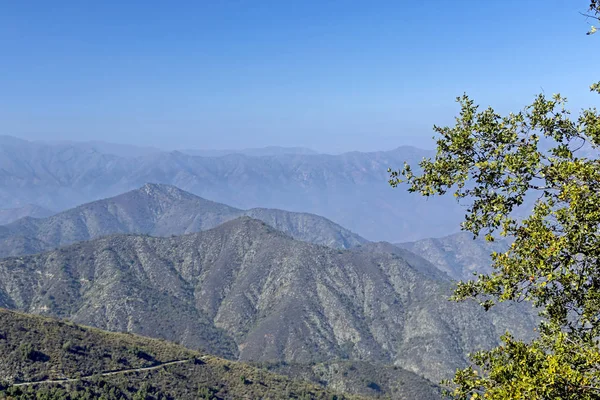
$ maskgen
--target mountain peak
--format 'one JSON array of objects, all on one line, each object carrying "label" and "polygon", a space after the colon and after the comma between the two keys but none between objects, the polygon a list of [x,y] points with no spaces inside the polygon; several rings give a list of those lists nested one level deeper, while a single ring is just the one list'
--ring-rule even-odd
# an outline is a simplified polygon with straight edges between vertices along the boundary
[{"label": "mountain peak", "polygon": [[242,226],[246,228],[251,228],[260,229],[264,227],[269,227],[266,223],[258,219],[248,216],[244,215],[239,217],[232,220],[226,222],[221,225],[224,226],[229,226],[227,225],[236,226]]},{"label": "mountain peak", "polygon": [[[0,256],[21,255],[23,251],[13,245],[10,238],[21,237],[32,239],[45,246],[46,249],[96,238],[107,235],[123,233],[146,234],[153,236],[168,236],[192,233],[206,230],[243,216],[240,223],[247,229],[258,232],[257,228],[265,223],[272,229],[280,231],[296,239],[336,248],[350,248],[366,241],[366,240],[325,218],[315,215],[266,209],[256,210],[243,210],[202,198],[171,185],[156,183],[147,183],[141,187],[117,196],[85,204],[42,219],[21,219],[11,223],[4,238],[0,238]],[[237,227],[236,232],[242,231],[241,227]]]},{"label": "mountain peak", "polygon": [[137,195],[159,202],[163,207],[168,208],[174,207],[179,203],[185,203],[189,205],[193,205],[206,209],[217,210],[230,213],[241,212],[241,210],[235,208],[224,204],[212,201],[183,190],[175,186],[161,183],[146,183],[141,187],[124,194],[121,196]]},{"label": "mountain peak", "polygon": [[183,194],[190,195],[190,193],[184,191],[172,185],[157,183],[146,183],[140,188],[134,191],[142,192],[148,195],[153,195],[158,193],[161,194],[177,195],[182,196]]},{"label": "mountain peak", "polygon": [[211,229],[213,231],[217,231],[226,232],[227,236],[231,236],[237,233],[243,233],[243,235],[249,237],[263,234],[277,236],[286,237],[293,241],[292,237],[281,231],[275,229],[264,222],[264,221],[243,215],[234,219],[227,221],[222,224]]}]

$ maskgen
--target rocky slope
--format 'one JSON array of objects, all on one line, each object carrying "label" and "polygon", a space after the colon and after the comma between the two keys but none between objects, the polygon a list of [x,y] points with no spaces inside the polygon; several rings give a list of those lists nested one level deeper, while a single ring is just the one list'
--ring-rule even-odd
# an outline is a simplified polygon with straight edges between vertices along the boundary
[{"label": "rocky slope", "polygon": [[439,238],[435,238],[425,239],[414,242],[398,243],[397,246],[408,250],[426,259],[455,280],[466,280],[473,279],[475,273],[489,273],[491,270],[491,252],[503,252],[509,249],[510,243],[509,239],[498,240],[491,242],[487,242],[482,238],[473,239],[473,234],[466,232],[459,233]]},{"label": "rocky slope", "polygon": [[338,248],[349,248],[366,242],[366,240],[329,220],[312,214],[287,212],[282,210],[264,209],[241,210],[222,204],[206,200],[169,185],[147,184],[139,189],[111,198],[89,203],[44,219],[25,218],[0,228],[0,257],[30,254],[60,246],[116,233],[132,233],[159,236],[177,235],[205,230],[241,216],[249,216],[259,219],[297,239]]},{"label": "rocky slope", "polygon": [[442,389],[414,373],[405,370],[396,366],[388,365],[377,365],[361,361],[332,361],[313,365],[292,363],[265,363],[257,365],[271,372],[309,381],[343,393],[350,393],[370,397],[397,400],[442,400]]},{"label": "rocky slope", "polygon": [[281,399],[353,399],[358,397],[333,393],[314,384],[287,378],[248,365],[228,361],[189,350],[174,344],[128,334],[110,333],[76,325],[69,322],[22,314],[0,309],[0,398],[23,399],[103,398],[108,400],[117,399],[222,399],[260,398]]},{"label": "rocky slope", "polygon": [[190,347],[241,360],[263,361],[318,362],[338,358],[396,364],[437,382],[465,364],[467,353],[496,344],[497,338],[509,327],[519,335],[531,335],[532,324],[527,314],[515,309],[494,309],[487,313],[473,303],[458,304],[447,301],[451,286],[446,276],[426,261],[414,255],[405,259],[398,254],[362,248],[342,251],[295,240],[259,221],[243,218],[229,222],[209,231],[172,238],[118,235],[81,243],[38,255],[5,259],[0,262],[0,306],[31,312],[70,318],[77,322],[115,331],[128,331],[177,341]]}]

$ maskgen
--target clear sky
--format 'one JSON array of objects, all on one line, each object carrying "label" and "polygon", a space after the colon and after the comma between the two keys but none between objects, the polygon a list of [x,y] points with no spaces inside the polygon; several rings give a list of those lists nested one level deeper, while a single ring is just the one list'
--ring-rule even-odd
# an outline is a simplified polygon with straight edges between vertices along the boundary
[{"label": "clear sky", "polygon": [[598,101],[586,92],[589,84],[598,79],[600,36],[585,36],[589,23],[577,12],[586,10],[587,0],[432,0],[428,1],[278,0],[115,1],[5,0],[0,7],[0,134],[36,139],[100,140],[175,148],[239,148],[272,145],[309,147],[322,151],[390,149],[406,143],[431,148],[432,125],[450,123],[457,110],[454,98],[466,91],[482,105],[493,105],[502,111],[517,110],[543,89],[547,93],[562,92],[576,109]]}]

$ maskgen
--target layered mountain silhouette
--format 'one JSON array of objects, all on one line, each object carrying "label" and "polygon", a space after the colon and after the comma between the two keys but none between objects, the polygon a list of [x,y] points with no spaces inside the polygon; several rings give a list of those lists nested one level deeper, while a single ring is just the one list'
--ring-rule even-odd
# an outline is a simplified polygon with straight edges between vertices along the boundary
[{"label": "layered mountain silhouette", "polygon": [[313,154],[273,154],[260,157],[234,154],[217,157],[202,157],[176,152],[161,152],[132,157],[121,156],[99,151],[100,147],[56,146],[4,137],[0,142],[0,204],[7,209],[31,202],[53,210],[65,210],[87,202],[109,197],[137,188],[148,182],[170,184],[197,195],[242,209],[261,207],[313,213],[330,219],[370,240],[401,242],[446,235],[458,230],[464,211],[452,198],[439,198],[425,199],[401,189],[392,189],[388,184],[388,168],[400,168],[406,160],[414,166],[424,157],[431,157],[434,152],[410,147],[401,147],[395,150],[369,153],[353,152],[339,155]]},{"label": "layered mountain silhouette", "polygon": [[55,213],[42,207],[32,204],[28,204],[21,207],[6,209],[0,209],[0,225],[4,225],[25,217],[40,218],[44,218],[50,216]]},{"label": "layered mountain silhouette", "polygon": [[282,361],[308,363],[341,358],[399,365],[437,382],[466,364],[466,353],[497,344],[497,339],[508,327],[519,336],[532,335],[533,324],[527,313],[515,308],[494,308],[487,313],[474,303],[454,303],[447,300],[452,289],[448,277],[424,259],[406,252],[407,257],[385,251],[387,244],[363,246],[355,250],[339,250],[297,240],[259,221],[244,216],[204,232],[168,238],[130,235],[115,235],[77,244],[37,255],[11,258],[0,261],[0,306],[28,312],[69,318],[77,322],[115,331],[127,331],[177,341],[191,348],[200,348],[211,353],[246,361]]},{"label": "layered mountain silhouette", "polygon": [[297,239],[338,248],[348,248],[363,244],[366,240],[329,220],[312,214],[287,212],[282,210],[264,209],[241,210],[222,204],[206,200],[169,185],[147,184],[140,188],[115,197],[86,204],[43,219],[25,218],[0,228],[0,256],[9,256],[34,253],[60,246],[116,233],[132,233],[159,236],[177,235],[205,230],[242,216],[248,216],[259,219]]}]

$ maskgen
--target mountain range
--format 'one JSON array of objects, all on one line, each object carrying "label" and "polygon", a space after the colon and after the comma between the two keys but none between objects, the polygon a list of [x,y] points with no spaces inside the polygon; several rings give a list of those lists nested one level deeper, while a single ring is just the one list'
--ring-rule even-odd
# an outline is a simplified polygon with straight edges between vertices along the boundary
[{"label": "mountain range", "polygon": [[[53,147],[60,152],[70,148],[82,151],[91,151],[104,154],[130,158],[155,154],[163,152],[161,149],[155,147],[113,143],[96,140],[88,141],[53,140],[49,141],[44,140],[30,141],[9,136],[4,135],[0,135],[0,146],[7,144],[16,145],[14,144],[43,147]],[[233,154],[238,154],[250,156],[267,156],[287,154],[319,154],[310,148],[300,147],[266,146],[259,148],[233,149],[184,149],[178,150],[183,153],[196,156],[211,157],[218,157]]]},{"label": "mountain range", "polygon": [[[147,184],[140,188],[114,197],[93,202],[54,215],[49,211],[33,205],[0,213],[0,217],[11,218],[31,214],[32,218],[24,218],[0,228],[0,257],[32,254],[64,245],[118,233],[147,234],[153,236],[168,236],[197,232],[215,227],[224,222],[243,216],[247,216],[258,219],[296,239],[331,247],[347,249],[367,244],[366,239],[325,218],[312,214],[260,208],[243,210],[207,200],[169,185],[157,184]],[[429,238],[413,242],[397,243],[396,246],[406,249],[424,258],[456,280],[466,280],[473,278],[473,274],[489,272],[491,263],[490,253],[505,251],[509,244],[509,240],[497,240],[491,243],[479,238],[474,240],[470,233],[462,232],[438,238]],[[394,252],[388,245],[385,251]],[[43,218],[47,213],[52,216]]]},{"label": "mountain range", "polygon": [[468,352],[497,344],[497,339],[508,327],[519,336],[531,336],[534,321],[527,312],[514,307],[494,308],[487,313],[474,303],[454,303],[447,300],[452,288],[449,278],[426,260],[390,244],[366,244],[351,250],[334,249],[297,240],[257,220],[243,217],[204,232],[165,238],[134,235],[114,235],[72,245],[41,254],[0,260],[0,306],[23,311],[69,318],[76,322],[114,331],[127,331],[171,340],[218,355],[244,361],[279,361],[309,363],[338,359],[347,359],[397,365],[437,382],[465,364]]},{"label": "mountain range", "polygon": [[0,257],[35,253],[64,245],[118,233],[148,234],[154,236],[168,236],[196,232],[215,227],[227,221],[243,216],[247,216],[261,220],[273,227],[297,239],[337,248],[349,248],[368,242],[363,238],[325,218],[313,214],[289,212],[281,210],[259,208],[248,210],[241,210],[222,204],[206,200],[169,185],[147,184],[140,188],[115,197],[92,202],[54,215],[47,218],[24,218],[5,226],[0,226]]},{"label": "mountain range", "polygon": [[287,155],[285,154],[294,155],[292,154],[301,155],[315,155],[319,153],[309,148],[301,147],[292,147],[270,146],[260,148],[256,148],[220,150],[211,150],[187,149],[179,150],[183,153],[195,156],[210,157],[219,157],[233,154],[237,154],[257,157],[266,156]]},{"label": "mountain range", "polygon": [[[11,208],[0,211],[0,256],[0,284],[0,307],[62,318],[114,332],[129,332],[164,339],[227,359],[251,363],[269,371],[302,379],[343,392],[376,397],[438,399],[440,389],[432,383],[450,377],[455,369],[466,366],[469,353],[498,344],[498,337],[508,329],[519,338],[531,338],[537,319],[532,310],[523,304],[498,306],[485,313],[475,302],[448,302],[455,280],[471,279],[473,272],[489,272],[491,251],[505,251],[508,241],[488,243],[464,233],[441,236],[454,230],[462,216],[461,207],[444,197],[427,200],[387,186],[387,166],[400,167],[405,160],[413,164],[432,153],[406,146],[389,152],[324,155],[301,149],[274,148],[208,157],[144,148],[127,150],[107,144],[43,143],[0,137],[0,205]],[[370,241],[389,238],[397,244]],[[54,214],[44,207],[63,210]]]},{"label": "mountain range", "polygon": [[98,147],[52,145],[4,137],[0,142],[0,203],[4,209],[31,203],[57,211],[65,210],[87,202],[109,197],[137,188],[148,182],[170,184],[205,198],[243,209],[261,207],[311,213],[324,216],[370,240],[384,240],[392,242],[404,242],[445,235],[457,231],[464,211],[452,198],[425,199],[402,190],[389,188],[387,168],[400,168],[405,161],[415,165],[424,157],[431,157],[434,152],[410,147],[401,147],[394,150],[368,153],[354,152],[337,155],[317,154],[282,154],[259,156],[232,154],[216,157],[193,156],[182,152],[160,152],[131,157],[100,152]]}]

